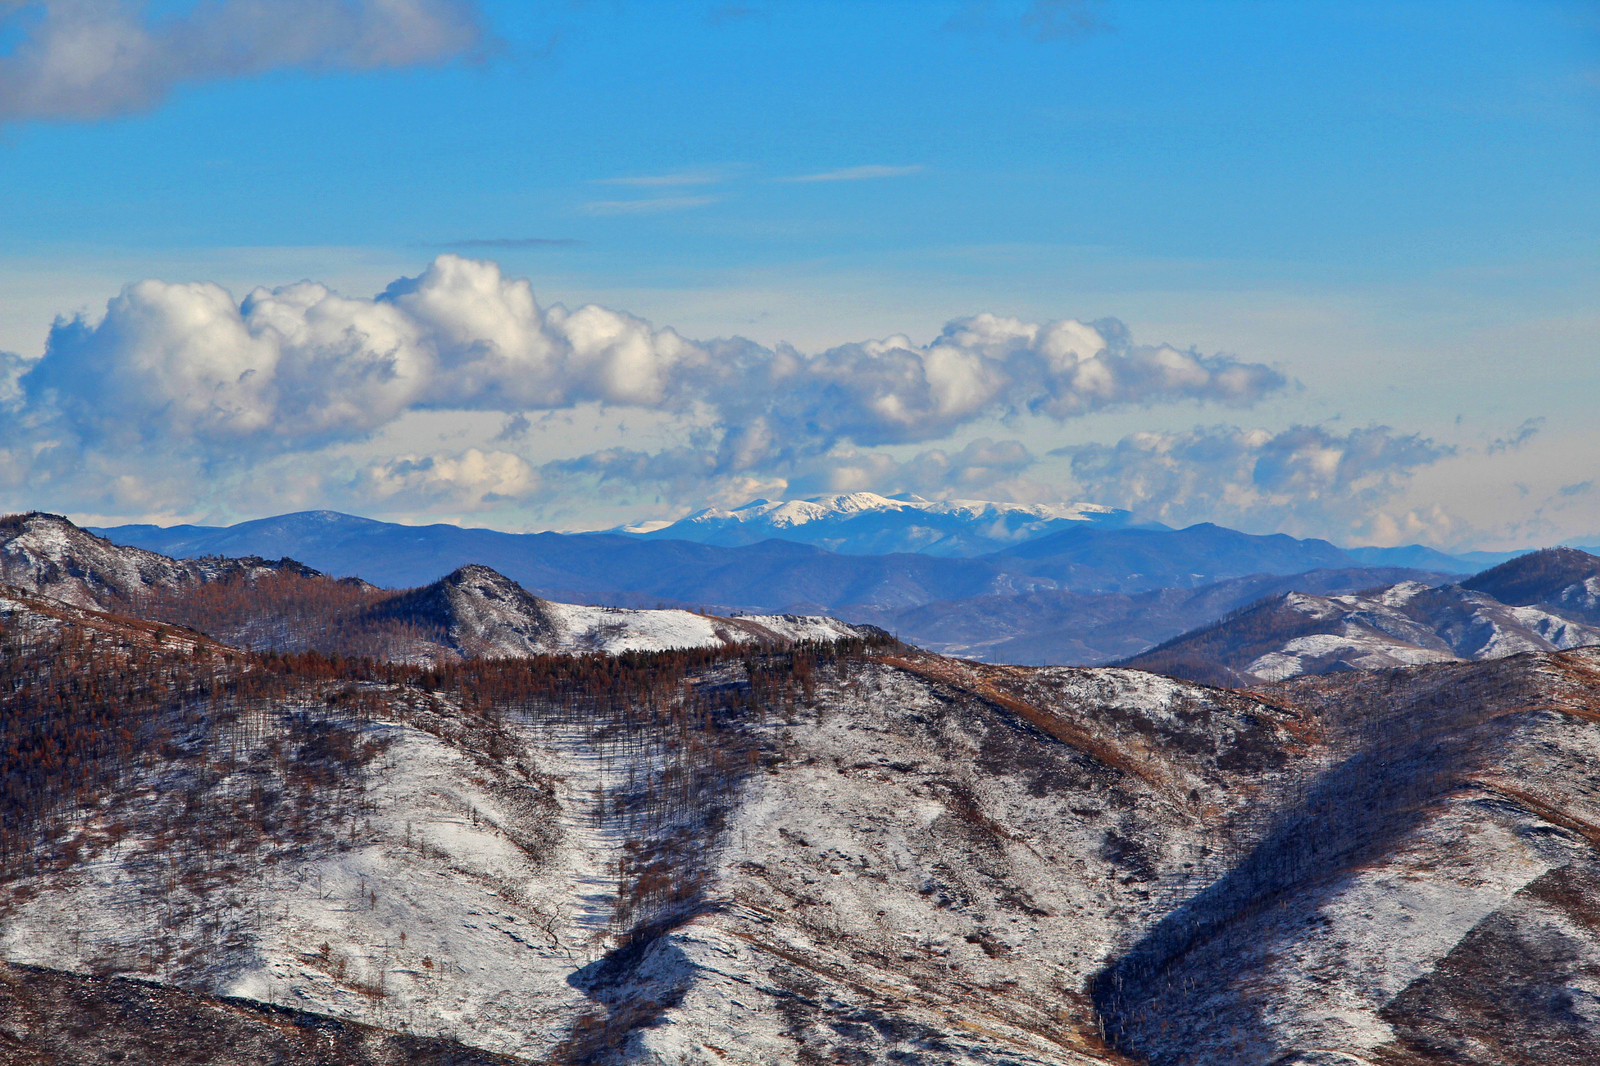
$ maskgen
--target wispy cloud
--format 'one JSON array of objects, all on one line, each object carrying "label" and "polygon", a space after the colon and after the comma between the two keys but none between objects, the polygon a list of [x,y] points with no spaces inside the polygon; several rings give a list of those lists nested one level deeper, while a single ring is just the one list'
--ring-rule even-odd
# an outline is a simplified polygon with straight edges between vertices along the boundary
[{"label": "wispy cloud", "polygon": [[706,168],[695,170],[679,171],[655,175],[623,176],[600,179],[595,179],[594,183],[649,188],[690,186],[716,184],[726,180],[729,175],[728,169]]},{"label": "wispy cloud", "polygon": [[166,18],[155,18],[134,0],[15,0],[0,4],[0,30],[16,26],[19,39],[14,49],[0,58],[0,119],[93,120],[134,113],[156,106],[178,85],[248,76],[285,68],[362,70],[445,62],[480,49],[486,38],[475,6],[463,0],[351,0],[333,5],[322,0],[277,0],[271,5],[251,0],[218,0]]},{"label": "wispy cloud", "polygon": [[1389,502],[1406,488],[1414,472],[1457,453],[1455,448],[1416,434],[1400,434],[1383,425],[1339,433],[1327,426],[1295,425],[1279,432],[1220,425],[1180,433],[1140,432],[1125,437],[1113,445],[1089,444],[1057,448],[1048,454],[1069,457],[1073,476],[1087,497],[1175,525],[1214,520],[1249,529],[1274,529],[1305,534],[1338,530],[1362,543],[1395,543],[1404,538],[1446,541],[1453,527],[1442,514],[1392,514]]},{"label": "wispy cloud", "polygon": [[990,0],[970,0],[945,23],[945,30],[972,35],[1023,36],[1041,43],[1060,40],[1075,41],[1113,28],[1100,14],[1101,4],[1096,0],[1035,0],[1019,15]]},{"label": "wispy cloud", "polygon": [[604,216],[657,213],[701,207],[716,202],[720,198],[712,196],[677,196],[638,200],[610,201],[596,201],[585,204],[582,209],[587,214]]},{"label": "wispy cloud", "polygon": [[817,173],[782,177],[774,180],[782,182],[809,183],[865,180],[904,176],[918,173],[924,168],[920,165],[902,166],[864,165]]},{"label": "wispy cloud", "polygon": [[706,21],[713,25],[719,25],[737,22],[764,16],[767,12],[742,3],[729,3],[716,8],[707,14]]},{"label": "wispy cloud", "polygon": [[1510,436],[1493,440],[1485,449],[1488,454],[1517,450],[1538,435],[1546,420],[1543,416],[1526,419]]},{"label": "wispy cloud", "polygon": [[571,247],[583,245],[585,241],[574,238],[553,238],[529,237],[527,238],[474,238],[440,242],[432,246],[440,248],[465,248],[504,249],[554,247]]},{"label": "wispy cloud", "polygon": [[1111,26],[1098,14],[1097,5],[1081,0],[1035,0],[1019,20],[1023,31],[1037,41],[1077,40],[1095,33],[1109,30]]}]

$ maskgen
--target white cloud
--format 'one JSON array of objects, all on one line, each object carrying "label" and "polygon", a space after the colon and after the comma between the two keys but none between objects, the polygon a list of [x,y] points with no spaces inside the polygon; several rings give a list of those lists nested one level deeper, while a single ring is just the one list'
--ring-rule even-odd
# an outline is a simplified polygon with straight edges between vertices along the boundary
[{"label": "white cloud", "polygon": [[484,452],[474,447],[454,454],[400,456],[366,469],[355,487],[357,498],[390,506],[401,505],[425,508],[443,505],[455,509],[474,509],[531,496],[543,486],[539,473],[522,457],[502,451]]},{"label": "white cloud", "polygon": [[1386,425],[1357,429],[1341,435],[1319,426],[1295,426],[1280,432],[1215,425],[1182,433],[1135,433],[1112,445],[1092,444],[1059,449],[1051,454],[1069,456],[1073,475],[1089,499],[1131,509],[1142,516],[1179,526],[1210,520],[1246,528],[1322,534],[1336,530],[1352,538],[1388,543],[1403,535],[1444,543],[1452,532],[1445,514],[1390,513],[1385,506],[1404,490],[1414,472],[1452,454],[1453,449],[1418,435],[1395,435]]},{"label": "white cloud", "polygon": [[920,165],[900,166],[870,165],[858,166],[817,173],[784,177],[776,179],[781,182],[804,183],[850,181],[875,179],[911,175],[919,172],[924,168]]},{"label": "white cloud", "polygon": [[712,350],[722,366],[736,368],[737,389],[728,390],[719,401],[731,430],[724,460],[735,467],[770,460],[805,441],[827,446],[842,438],[868,446],[936,440],[979,418],[1026,413],[1064,420],[1106,408],[1195,400],[1246,406],[1284,387],[1285,377],[1265,365],[1244,363],[1228,355],[1207,356],[1166,346],[1137,346],[1115,319],[1088,324],[1071,319],[1037,324],[986,314],[952,321],[932,343],[921,347],[902,335],[840,346],[815,355],[725,345]]},{"label": "white cloud", "polygon": [[473,7],[462,0],[233,0],[199,4],[180,14],[153,19],[136,0],[30,0],[13,6],[0,24],[15,26],[23,36],[12,52],[0,58],[0,120],[85,120],[129,114],[158,105],[179,84],[253,75],[286,67],[357,70],[442,62],[462,55],[483,41],[483,33]]},{"label": "white cloud", "polygon": [[[909,489],[927,495],[1012,491],[1034,458],[1017,442],[978,441],[955,450],[939,447],[904,461],[873,449],[938,442],[979,421],[1022,414],[1061,422],[1100,409],[1185,401],[1249,404],[1281,388],[1286,380],[1269,366],[1164,346],[1136,346],[1116,321],[1029,323],[986,313],[953,321],[923,346],[901,334],[810,354],[738,340],[693,341],[631,315],[597,306],[539,306],[527,280],[508,278],[491,262],[444,254],[417,277],[399,279],[374,298],[346,297],[312,281],[252,292],[240,301],[215,283],[140,281],[110,300],[102,319],[57,320],[39,361],[0,360],[0,400],[13,410],[0,424],[0,446],[28,464],[30,484],[78,492],[104,514],[132,495],[117,479],[138,476],[165,512],[224,483],[248,492],[248,472],[283,456],[339,454],[368,472],[355,477],[362,500],[432,499],[460,507],[534,498],[558,484],[654,486],[674,501],[719,498],[736,486]],[[533,467],[513,453],[530,449],[528,413],[588,404],[652,411],[676,442],[653,454],[621,446]],[[375,442],[413,412],[498,412],[482,432],[443,451],[405,436]]]},{"label": "white cloud", "polygon": [[671,196],[640,200],[596,201],[586,203],[583,207],[584,212],[591,215],[604,216],[651,214],[695,208],[718,202],[718,196]]},{"label": "white cloud", "polygon": [[35,404],[55,407],[85,441],[129,445],[138,441],[188,444],[222,453],[294,450],[363,437],[412,408],[513,410],[562,407],[586,400],[645,405],[663,404],[678,363],[705,357],[670,330],[655,330],[639,319],[597,307],[539,309],[527,281],[506,279],[493,264],[442,254],[419,278],[398,280],[376,299],[346,298],[310,281],[252,293],[240,304],[216,284],[139,281],[111,300],[101,322],[58,322],[51,332],[45,355],[24,380]]},{"label": "white cloud", "polygon": [[707,448],[681,447],[650,453],[618,447],[548,464],[540,470],[548,486],[562,486],[561,492],[580,493],[609,485],[651,486],[679,512],[712,504],[737,505],[756,497],[781,498],[867,490],[885,493],[911,491],[930,498],[1049,499],[1057,495],[1049,487],[1027,481],[1022,474],[1037,461],[1020,441],[980,438],[955,451],[934,448],[902,461],[887,453],[841,444],[780,463],[729,466]]},{"label": "white cloud", "polygon": [[671,187],[715,184],[727,179],[727,171],[720,169],[699,169],[652,175],[615,177],[602,179],[596,179],[595,183],[639,187]]},{"label": "white cloud", "polygon": [[295,450],[364,437],[410,409],[523,411],[561,408],[588,401],[675,411],[703,404],[726,433],[719,462],[730,469],[754,468],[789,454],[819,453],[845,439],[866,446],[936,440],[979,418],[1025,412],[1062,420],[1107,407],[1191,400],[1247,404],[1283,386],[1283,376],[1265,366],[1163,346],[1134,346],[1116,321],[1032,324],[987,314],[954,321],[930,344],[920,347],[903,335],[845,345],[814,355],[742,341],[693,342],[625,313],[596,306],[540,308],[527,281],[505,277],[494,263],[441,254],[420,277],[397,280],[375,299],[344,297],[312,281],[251,293],[239,304],[217,284],[138,281],[112,300],[102,321],[57,321],[42,359],[21,379],[33,404],[54,409],[87,441],[168,441],[227,451]]},{"label": "white cloud", "polygon": [[31,368],[31,363],[16,353],[0,350],[0,411],[13,412],[20,410],[24,403],[25,397],[20,378]]}]

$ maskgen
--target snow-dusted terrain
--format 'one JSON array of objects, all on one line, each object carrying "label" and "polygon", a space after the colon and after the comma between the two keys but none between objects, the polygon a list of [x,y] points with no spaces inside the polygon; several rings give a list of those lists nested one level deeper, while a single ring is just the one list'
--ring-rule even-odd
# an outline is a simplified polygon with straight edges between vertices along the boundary
[{"label": "snow-dusted terrain", "polygon": [[143,549],[115,545],[76,526],[62,516],[38,513],[8,516],[0,526],[0,582],[84,607],[104,607],[112,604],[131,605],[152,590],[189,586],[230,577],[250,578],[285,572],[316,574],[292,560],[267,561],[260,558],[177,560]]},{"label": "snow-dusted terrain", "polygon": [[1435,587],[1410,581],[1358,595],[1319,596],[1296,592],[1276,596],[1128,660],[1126,664],[1237,684],[1252,684],[1344,669],[1372,670],[1439,662],[1495,659],[1526,652],[1553,652],[1600,643],[1600,626],[1586,624],[1543,607],[1509,605],[1482,591],[1454,585]]},{"label": "snow-dusted terrain", "polygon": [[[0,596],[0,789],[0,1061],[145,1061],[164,1038],[212,1062],[435,1063],[796,1063],[1319,1066],[1590,1065],[1600,1032],[1600,649],[1557,650],[1592,632],[1544,608],[1508,605],[1479,590],[1405,583],[1361,596],[1287,595],[1232,633],[1236,655],[1355,666],[1232,692],[1134,670],[987,666],[928,654],[825,618],[732,618],[551,603],[482,566],[403,595],[356,589],[350,602],[433,641],[417,665],[352,658],[245,654],[194,631],[11,589]],[[112,596],[68,546],[55,559],[67,587]],[[91,1001],[101,1012],[91,1034],[73,1012]],[[307,1058],[259,1049],[288,1039]]]},{"label": "snow-dusted terrain", "polygon": [[750,644],[772,646],[802,642],[832,642],[861,635],[870,628],[854,626],[829,617],[785,615],[712,616],[678,609],[643,610],[559,603],[532,596],[517,583],[485,566],[466,566],[425,588],[415,590],[377,607],[380,612],[433,623],[448,634],[442,654],[496,658],[542,654],[619,653]]},{"label": "snow-dusted terrain", "polygon": [[[512,580],[486,566],[466,565],[429,586],[389,595],[351,578],[337,583],[289,559],[271,563],[257,558],[175,560],[142,549],[114,545],[54,515],[33,514],[14,518],[0,532],[0,584],[80,607],[167,619],[186,618],[184,595],[212,582],[294,576],[360,596],[359,615],[350,625],[388,619],[418,624],[418,631],[386,652],[376,643],[380,655],[412,661],[553,654],[600,653],[839,641],[872,631],[825,616],[777,615],[716,616],[678,609],[644,610],[560,603],[533,596]],[[302,622],[266,615],[227,618],[229,640],[254,647],[304,647],[295,630]],[[267,599],[259,611],[282,609],[282,601]]]},{"label": "snow-dusted terrain", "polygon": [[883,554],[893,552],[917,552],[941,556],[973,556],[1031,540],[1074,524],[1124,525],[1128,512],[1093,504],[1017,504],[967,500],[927,500],[911,494],[886,497],[866,491],[787,501],[757,500],[734,509],[709,508],[674,522],[659,521],[621,527],[615,532],[720,545],[748,544],[771,538],[798,541],[845,554]]},{"label": "snow-dusted terrain", "polygon": [[1558,547],[1524,555],[1476,575],[1462,582],[1465,588],[1488,593],[1500,601],[1512,605],[1545,607],[1578,621],[1600,625],[1600,558],[1586,550],[1564,547]]},{"label": "snow-dusted terrain", "polygon": [[[1575,1065],[1600,1036],[1600,1016],[1558,1006],[1591,993],[1600,944],[1591,916],[1600,899],[1600,658],[1590,653],[1530,655],[1389,674],[1305,678],[1248,696],[1126,670],[990,668],[885,645],[761,682],[756,659],[715,661],[621,705],[583,702],[582,689],[486,707],[437,682],[283,679],[269,697],[195,711],[173,745],[99,800],[62,814],[42,863],[0,892],[0,958],[74,974],[129,974],[200,992],[240,996],[536,1061],[687,1063],[958,1062],[1211,1064],[1511,1062],[1502,1045],[1539,1034],[1540,1062]],[[1512,1032],[1494,1011],[1517,988],[1526,993]],[[190,646],[164,670],[199,660]]]}]

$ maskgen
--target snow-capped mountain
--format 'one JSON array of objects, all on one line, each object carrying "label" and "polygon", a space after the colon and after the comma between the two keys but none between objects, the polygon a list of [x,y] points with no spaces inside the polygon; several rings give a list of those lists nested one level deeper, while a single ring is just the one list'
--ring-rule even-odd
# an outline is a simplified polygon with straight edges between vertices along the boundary
[{"label": "snow-capped mountain", "polygon": [[1113,528],[1128,524],[1129,512],[1093,504],[1018,504],[968,500],[931,501],[911,494],[884,497],[867,491],[787,501],[756,500],[735,509],[710,508],[674,522],[655,522],[618,528],[615,532],[659,539],[672,539],[727,546],[755,543],[773,538],[810,544],[841,554],[861,555],[913,552],[941,556],[969,557],[996,551],[1080,523]]}]

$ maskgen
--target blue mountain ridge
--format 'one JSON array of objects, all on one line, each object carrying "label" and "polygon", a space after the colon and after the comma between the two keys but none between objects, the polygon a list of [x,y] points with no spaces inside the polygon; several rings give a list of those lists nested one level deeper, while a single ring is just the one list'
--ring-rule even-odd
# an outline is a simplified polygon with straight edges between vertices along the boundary
[{"label": "blue mountain ridge", "polygon": [[[470,562],[490,566],[540,595],[561,600],[631,606],[669,604],[756,611],[835,610],[852,605],[894,607],[1040,589],[1130,593],[1162,588],[1191,588],[1251,574],[1292,574],[1317,569],[1404,565],[1379,554],[1410,549],[1361,549],[1363,558],[1325,541],[1248,534],[1207,523],[1178,530],[1078,523],[1007,549],[967,558],[899,552],[876,555],[846,555],[779,539],[729,546],[643,538],[612,533],[513,533],[443,524],[410,526],[328,511],[311,511],[276,516],[225,527],[128,525],[93,529],[112,541],[187,559],[204,555],[291,557],[334,576],[357,576],[387,587],[417,587]],[[1427,556],[1428,570],[1445,571],[1444,561]],[[1452,566],[1452,572],[1470,572],[1482,566]]]}]

